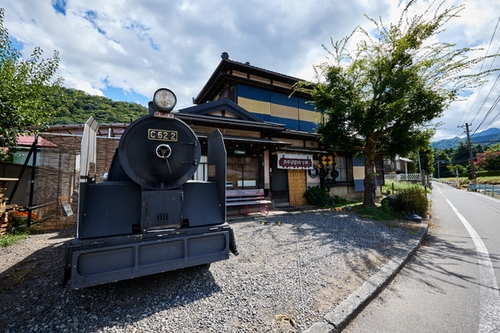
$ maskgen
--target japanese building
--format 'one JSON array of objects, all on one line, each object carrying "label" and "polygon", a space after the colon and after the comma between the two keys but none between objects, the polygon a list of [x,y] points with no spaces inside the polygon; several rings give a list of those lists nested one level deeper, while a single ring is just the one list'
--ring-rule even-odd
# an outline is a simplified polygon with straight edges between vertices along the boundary
[{"label": "japanese building", "polygon": [[[248,63],[242,63],[230,59],[227,53],[223,53],[221,61],[200,92],[194,99],[195,106],[179,110],[178,117],[188,123],[199,136],[207,135],[215,126],[223,132],[227,153],[228,174],[227,179],[227,189],[263,188],[276,205],[296,205],[307,204],[303,195],[308,187],[319,186],[330,190],[330,194],[352,199],[361,197],[364,190],[364,161],[362,156],[357,157],[348,152],[333,152],[320,144],[318,135],[313,132],[319,122],[319,114],[311,103],[311,96],[305,92],[294,91],[293,87],[300,79],[253,66]],[[383,163],[381,157],[377,168],[383,182]]]}]

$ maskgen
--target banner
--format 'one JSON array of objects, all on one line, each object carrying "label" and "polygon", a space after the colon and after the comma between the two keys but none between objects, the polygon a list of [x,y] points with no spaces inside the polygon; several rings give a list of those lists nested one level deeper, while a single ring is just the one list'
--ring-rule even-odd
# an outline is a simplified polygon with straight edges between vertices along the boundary
[{"label": "banner", "polygon": [[312,155],[307,155],[285,154],[278,154],[278,163],[277,168],[282,169],[306,170],[313,168],[313,159]]}]

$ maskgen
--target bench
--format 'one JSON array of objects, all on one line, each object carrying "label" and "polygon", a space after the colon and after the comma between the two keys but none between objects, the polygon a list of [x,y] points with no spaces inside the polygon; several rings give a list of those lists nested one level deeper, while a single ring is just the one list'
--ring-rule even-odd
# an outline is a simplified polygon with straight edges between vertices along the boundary
[{"label": "bench", "polygon": [[243,215],[247,216],[249,213],[249,206],[258,206],[260,213],[268,214],[269,212],[270,204],[273,202],[265,199],[264,193],[264,189],[247,189],[243,190],[226,190],[226,207],[238,207],[238,213],[242,215],[241,208],[246,207]]}]

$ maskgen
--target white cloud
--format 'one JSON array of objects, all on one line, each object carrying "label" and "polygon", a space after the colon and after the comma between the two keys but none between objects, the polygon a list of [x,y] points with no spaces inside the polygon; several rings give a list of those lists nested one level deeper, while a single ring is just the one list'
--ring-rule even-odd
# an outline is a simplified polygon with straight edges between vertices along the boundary
[{"label": "white cloud", "polygon": [[[208,1],[196,0],[169,1],[157,0],[26,0],[20,1],[0,0],[0,7],[5,8],[5,24],[11,35],[24,45],[23,53],[28,57],[35,46],[40,46],[49,57],[55,49],[60,52],[61,62],[58,74],[64,77],[66,86],[99,95],[107,94],[106,87],[120,88],[129,94],[134,93],[150,97],[158,87],[166,86],[174,90],[179,98],[179,107],[189,106],[217,66],[222,52],[227,51],[232,59],[277,72],[305,79],[314,79],[312,65],[325,62],[327,54],[320,45],[330,46],[330,36],[335,41],[347,36],[359,25],[371,30],[374,26],[363,15],[376,19],[382,17],[385,23],[396,22],[405,0],[359,0],[347,1],[313,0],[309,1],[289,0]],[[500,3],[495,0],[468,0],[462,15],[446,25],[447,29],[440,36],[461,46],[488,48],[500,11]],[[488,94],[490,85],[474,91],[471,97],[477,99],[473,110],[466,110],[463,102],[454,103],[441,119],[444,123],[436,137],[462,134],[456,126],[472,120],[478,111],[475,122],[478,126],[494,99],[485,103],[485,109],[477,110]],[[490,47],[490,53],[497,52],[500,42],[500,30]],[[459,4],[458,0],[447,0],[446,6]],[[418,5],[424,9],[429,3],[421,0]],[[485,126],[493,119],[493,115],[484,121]],[[489,99],[497,98],[492,92]]]}]

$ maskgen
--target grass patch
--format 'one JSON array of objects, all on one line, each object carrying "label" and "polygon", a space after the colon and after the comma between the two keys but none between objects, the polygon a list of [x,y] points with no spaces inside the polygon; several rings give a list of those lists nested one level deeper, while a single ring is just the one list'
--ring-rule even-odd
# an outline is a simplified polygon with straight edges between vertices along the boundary
[{"label": "grass patch", "polygon": [[29,229],[24,229],[20,230],[16,230],[11,233],[3,235],[0,239],[0,247],[6,247],[14,244],[20,241],[29,237],[31,233]]},{"label": "grass patch", "polygon": [[[483,184],[500,185],[500,171],[487,171],[481,170],[483,171],[477,171],[476,174],[477,176],[475,181],[474,182],[479,184]],[[466,186],[469,184],[470,180],[466,177],[459,177],[459,185],[462,186]],[[439,179],[448,181],[452,182],[456,182],[456,177],[451,177],[449,178],[439,178]]]},{"label": "grass patch", "polygon": [[382,193],[385,195],[396,194],[399,192],[404,191],[410,188],[414,187],[418,187],[424,190],[428,193],[430,193],[431,192],[429,187],[425,187],[421,185],[422,184],[418,182],[392,181],[386,181],[384,186],[383,184],[382,189]]},{"label": "grass patch", "polygon": [[361,203],[352,205],[354,211],[358,216],[379,221],[390,221],[397,220],[401,216],[395,212],[391,209],[380,207],[382,206],[372,207],[363,207]]}]

